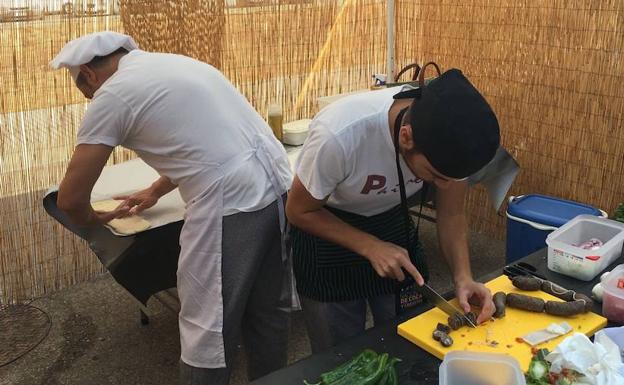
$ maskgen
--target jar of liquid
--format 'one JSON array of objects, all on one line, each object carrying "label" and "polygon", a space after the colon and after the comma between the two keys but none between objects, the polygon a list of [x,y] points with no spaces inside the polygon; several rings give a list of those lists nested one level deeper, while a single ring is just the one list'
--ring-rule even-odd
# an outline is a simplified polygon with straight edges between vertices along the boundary
[{"label": "jar of liquid", "polygon": [[283,139],[283,119],[282,110],[281,106],[273,102],[269,107],[268,114],[268,123],[272,130],[276,138],[281,142]]}]

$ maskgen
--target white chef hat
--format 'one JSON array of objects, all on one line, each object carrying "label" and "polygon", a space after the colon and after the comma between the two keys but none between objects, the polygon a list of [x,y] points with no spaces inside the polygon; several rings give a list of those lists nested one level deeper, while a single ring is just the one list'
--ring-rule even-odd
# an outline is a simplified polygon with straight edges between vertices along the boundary
[{"label": "white chef hat", "polygon": [[114,52],[120,48],[124,48],[129,51],[139,48],[131,36],[111,31],[104,31],[86,35],[68,42],[57,55],[49,64],[52,69],[68,68],[73,79],[76,81],[79,71],[79,66],[88,63],[96,56],[105,56]]}]

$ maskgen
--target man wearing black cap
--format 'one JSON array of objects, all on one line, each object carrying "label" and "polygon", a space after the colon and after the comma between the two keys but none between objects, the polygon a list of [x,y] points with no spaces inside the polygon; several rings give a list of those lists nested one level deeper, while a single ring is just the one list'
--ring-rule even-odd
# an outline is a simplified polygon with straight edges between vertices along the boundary
[{"label": "man wearing black cap", "polygon": [[467,189],[466,178],[492,161],[501,141],[496,117],[487,102],[458,69],[446,72],[425,86],[417,88],[406,86],[364,93],[341,99],[319,112],[310,125],[310,133],[299,158],[286,209],[289,222],[294,225],[293,238],[294,269],[313,351],[319,352],[365,330],[366,305],[370,306],[375,323],[394,318],[397,287],[409,277],[421,286],[427,276],[427,269],[421,254],[417,231],[407,212],[406,198],[420,191],[425,181],[436,188],[437,227],[441,251],[451,268],[459,304],[464,311],[469,311],[468,299],[478,300],[482,306],[479,323],[491,317],[494,310],[490,292],[484,285],[473,280],[470,269],[464,201]]}]

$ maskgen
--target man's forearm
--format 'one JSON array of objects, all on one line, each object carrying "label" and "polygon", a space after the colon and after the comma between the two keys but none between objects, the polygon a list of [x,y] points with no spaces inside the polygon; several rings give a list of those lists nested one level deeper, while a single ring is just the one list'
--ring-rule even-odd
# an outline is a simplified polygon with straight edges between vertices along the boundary
[{"label": "man's forearm", "polygon": [[93,210],[90,204],[91,191],[103,168],[112,150],[112,147],[99,144],[80,144],[76,148],[73,154],[64,177],[59,187],[57,198],[57,205],[69,218],[73,222],[82,226],[95,224],[99,222],[99,218]]},{"label": "man's forearm", "polygon": [[80,226],[91,226],[99,223],[98,218],[96,214],[89,203],[85,205],[76,206],[70,207],[63,207],[62,210],[72,222]]},{"label": "man's forearm", "polygon": [[468,279],[472,279],[472,275],[470,265],[468,244],[467,237],[467,222],[464,215],[458,215],[449,217],[438,217],[437,228],[438,226],[438,234],[441,251],[449,266],[453,274],[453,278],[455,283]]},{"label": "man's forearm", "polygon": [[167,177],[162,176],[152,184],[150,188],[159,198],[174,190],[177,186],[170,181]]}]

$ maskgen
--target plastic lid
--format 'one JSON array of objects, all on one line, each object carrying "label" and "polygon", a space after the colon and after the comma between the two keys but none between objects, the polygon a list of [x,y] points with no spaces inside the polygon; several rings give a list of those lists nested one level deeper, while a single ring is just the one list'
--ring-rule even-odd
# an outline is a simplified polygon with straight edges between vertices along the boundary
[{"label": "plastic lid", "polygon": [[[475,383],[494,384],[503,383],[511,385],[525,385],[526,383],[524,375],[518,362],[515,358],[506,354],[464,351],[450,351],[445,355],[442,363],[439,368],[439,383],[445,385],[463,384],[467,381],[457,382],[458,376],[465,380],[472,377],[476,382],[470,381],[471,384]],[[482,377],[482,381],[478,381],[477,377]],[[494,376],[498,381],[493,382]],[[492,370],[487,371],[486,368]]]},{"label": "plastic lid", "polygon": [[528,194],[515,199],[510,202],[507,209],[509,215],[548,226],[559,227],[579,215],[585,214],[588,215],[601,216],[602,212],[598,209],[586,204],[546,196],[537,194]]}]

